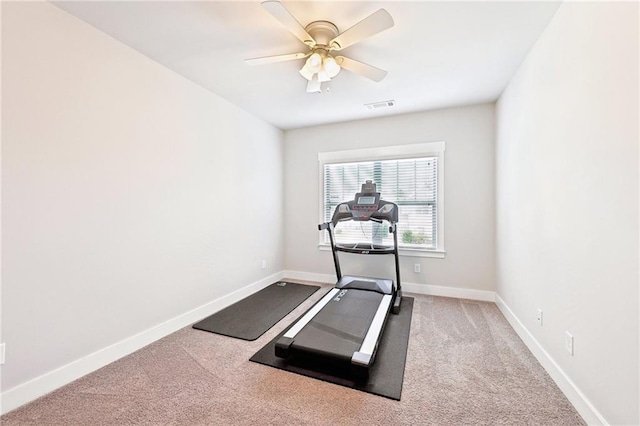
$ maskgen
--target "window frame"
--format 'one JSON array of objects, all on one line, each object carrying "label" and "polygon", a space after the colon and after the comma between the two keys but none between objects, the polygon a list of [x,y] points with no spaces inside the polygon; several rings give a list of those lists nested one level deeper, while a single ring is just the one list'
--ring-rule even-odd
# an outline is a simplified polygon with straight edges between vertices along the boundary
[{"label": "window frame", "polygon": [[[431,142],[350,150],[323,152],[318,153],[318,180],[319,184],[318,199],[318,213],[319,223],[324,223],[324,168],[325,164],[405,159],[430,156],[438,158],[436,215],[437,219],[436,236],[436,248],[400,248],[399,252],[400,256],[444,258],[446,253],[444,246],[445,237],[444,232],[444,195],[445,153],[446,145],[444,141]],[[322,251],[331,250],[330,245],[324,242],[323,233],[319,231],[318,244],[318,249]]]}]

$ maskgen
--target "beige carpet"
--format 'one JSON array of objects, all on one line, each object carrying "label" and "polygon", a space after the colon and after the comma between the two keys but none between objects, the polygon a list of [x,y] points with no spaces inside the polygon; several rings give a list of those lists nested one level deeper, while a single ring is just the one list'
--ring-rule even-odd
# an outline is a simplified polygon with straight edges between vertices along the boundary
[{"label": "beige carpet", "polygon": [[187,327],[167,337],[0,418],[2,425],[117,425],[140,424],[247,425],[288,424],[349,425],[376,424],[429,425],[488,424],[573,425],[585,423],[520,340],[494,304],[490,303],[417,295],[415,300],[402,396],[400,402],[331,384],[250,362],[249,358],[323,295],[325,291],[319,291],[256,341],[250,342],[204,332]]}]

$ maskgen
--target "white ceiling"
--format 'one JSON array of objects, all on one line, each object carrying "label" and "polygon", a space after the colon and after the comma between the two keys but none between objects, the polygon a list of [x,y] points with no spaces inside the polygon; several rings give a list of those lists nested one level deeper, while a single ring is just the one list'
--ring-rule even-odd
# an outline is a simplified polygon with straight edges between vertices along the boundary
[{"label": "white ceiling", "polygon": [[[306,47],[259,5],[261,1],[155,2],[70,1],[53,3],[125,44],[281,129],[289,129],[321,124],[488,102],[496,100],[559,6],[558,2],[435,2],[397,1],[283,2],[303,26],[314,20],[329,20],[343,31],[380,8],[386,9],[396,22],[394,27],[341,51],[342,55],[388,70],[388,75],[382,82],[376,83],[344,70],[331,81],[331,91],[320,94],[305,92],[306,81],[298,72],[304,59],[259,66],[248,66],[242,61],[246,58],[308,51]],[[365,108],[364,104],[395,99],[396,106],[372,111]]]}]

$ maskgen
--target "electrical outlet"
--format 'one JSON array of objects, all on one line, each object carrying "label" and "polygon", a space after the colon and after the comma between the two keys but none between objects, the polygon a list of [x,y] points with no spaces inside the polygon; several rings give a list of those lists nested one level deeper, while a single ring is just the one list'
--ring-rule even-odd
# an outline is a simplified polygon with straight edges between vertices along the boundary
[{"label": "electrical outlet", "polygon": [[574,353],[574,337],[569,331],[565,331],[565,348],[573,357]]},{"label": "electrical outlet", "polygon": [[261,264],[261,268],[264,269],[266,269],[267,265],[267,263],[265,259],[263,259]]},{"label": "electrical outlet", "polygon": [[4,343],[0,344],[0,365],[4,364],[5,362],[5,357],[6,345],[7,344]]},{"label": "electrical outlet", "polygon": [[536,319],[540,326],[544,325],[543,324],[543,312],[541,308],[538,308],[537,311],[537,315]]},{"label": "electrical outlet", "polygon": [[414,273],[420,273],[421,271],[421,265],[419,263],[415,263],[417,264],[414,264]]}]

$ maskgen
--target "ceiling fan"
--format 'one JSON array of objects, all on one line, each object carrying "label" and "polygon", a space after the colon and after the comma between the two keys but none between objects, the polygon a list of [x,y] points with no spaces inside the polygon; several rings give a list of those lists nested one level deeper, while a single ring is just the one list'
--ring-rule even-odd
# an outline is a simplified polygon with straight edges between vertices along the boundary
[{"label": "ceiling fan", "polygon": [[268,0],[260,3],[265,9],[303,43],[308,47],[309,51],[305,52],[246,59],[245,62],[250,65],[258,65],[307,58],[299,73],[308,80],[306,91],[320,93],[323,83],[327,83],[343,69],[365,77],[373,81],[378,82],[385,78],[387,71],[375,67],[343,56],[332,56],[333,51],[339,51],[394,26],[394,22],[390,14],[384,9],[380,9],[340,34],[334,23],[325,20],[314,21],[303,27],[283,4],[277,0]]}]

